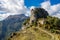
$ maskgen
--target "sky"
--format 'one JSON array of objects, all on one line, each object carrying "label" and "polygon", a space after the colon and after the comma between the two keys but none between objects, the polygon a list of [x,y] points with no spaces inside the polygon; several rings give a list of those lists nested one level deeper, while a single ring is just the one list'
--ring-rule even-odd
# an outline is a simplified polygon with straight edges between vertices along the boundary
[{"label": "sky", "polygon": [[47,12],[48,10],[49,15],[54,16],[60,18],[60,0],[0,0],[0,21],[4,20],[5,19],[9,16],[12,15],[25,14],[26,16],[30,16],[30,10],[34,8],[39,7],[44,8]]},{"label": "sky", "polygon": [[[27,7],[34,6],[40,6],[40,3],[47,1],[49,1],[47,0],[24,0],[25,4]],[[60,0],[49,0],[50,2],[51,4],[52,5],[60,3]]]}]

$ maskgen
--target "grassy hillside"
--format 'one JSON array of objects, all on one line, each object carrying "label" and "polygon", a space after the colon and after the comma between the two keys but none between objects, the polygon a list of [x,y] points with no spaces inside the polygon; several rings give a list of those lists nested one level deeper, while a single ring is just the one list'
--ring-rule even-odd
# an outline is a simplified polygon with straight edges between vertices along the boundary
[{"label": "grassy hillside", "polygon": [[46,33],[43,32],[39,30],[40,29],[35,27],[32,27],[28,28],[16,33],[13,33],[13,36],[12,34],[8,40],[50,40],[51,38],[51,36],[46,34]]},{"label": "grassy hillside", "polygon": [[40,22],[40,20],[44,20],[42,19],[44,18],[41,18],[36,21],[37,22],[32,22],[32,24],[29,24],[30,19],[27,19],[23,24],[22,30],[21,30],[18,32],[12,33],[12,35],[7,39],[10,40],[60,40],[60,19],[59,19],[55,17],[48,16],[46,19],[44,19],[45,21],[44,22],[42,25]]}]

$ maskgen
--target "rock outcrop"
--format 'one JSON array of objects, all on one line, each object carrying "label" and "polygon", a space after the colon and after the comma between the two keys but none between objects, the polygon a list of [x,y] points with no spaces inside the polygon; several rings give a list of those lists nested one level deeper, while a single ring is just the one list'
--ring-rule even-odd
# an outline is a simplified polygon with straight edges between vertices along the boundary
[{"label": "rock outcrop", "polygon": [[41,8],[35,8],[31,10],[31,12],[30,23],[35,21],[40,18],[45,18],[49,15],[47,11],[45,9]]}]

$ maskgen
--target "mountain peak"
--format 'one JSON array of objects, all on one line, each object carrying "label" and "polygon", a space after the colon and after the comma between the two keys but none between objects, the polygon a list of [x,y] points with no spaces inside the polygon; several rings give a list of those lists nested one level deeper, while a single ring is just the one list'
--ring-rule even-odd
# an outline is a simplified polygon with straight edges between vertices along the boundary
[{"label": "mountain peak", "polygon": [[49,15],[47,11],[45,9],[41,8],[33,8],[35,9],[31,9],[31,12],[30,23],[33,21],[35,21],[40,18],[47,18],[48,14]]}]

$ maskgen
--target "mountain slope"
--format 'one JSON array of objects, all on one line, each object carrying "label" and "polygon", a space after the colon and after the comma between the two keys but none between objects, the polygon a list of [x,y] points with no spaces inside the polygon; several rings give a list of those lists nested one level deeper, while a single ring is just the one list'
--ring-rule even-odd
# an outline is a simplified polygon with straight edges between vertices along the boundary
[{"label": "mountain slope", "polygon": [[[22,30],[18,31],[18,32],[14,32],[14,33],[12,33],[12,35],[9,37],[8,40],[60,40],[60,32],[59,32],[60,30],[58,29],[59,31],[56,31],[57,29],[54,29],[54,30],[48,28],[48,25],[47,24],[39,24],[39,22],[41,19],[39,19],[39,21],[37,21],[37,25],[34,24],[34,23],[31,25],[30,23],[29,26],[27,26],[25,24],[23,25]],[[27,24],[29,21],[27,21]],[[51,24],[52,26],[53,24]],[[47,25],[45,26],[45,25]],[[49,22],[50,22],[50,21]],[[50,25],[49,25],[50,26]],[[46,26],[47,26],[47,27]],[[53,31],[53,32],[52,32]]]},{"label": "mountain slope", "polygon": [[7,18],[4,20],[0,22],[0,40],[6,40],[4,38],[9,35],[11,34],[9,33],[15,32],[21,29],[22,24],[25,19],[28,18],[28,17],[23,14],[19,14],[21,15],[13,15],[15,16],[12,15]]},{"label": "mountain slope", "polygon": [[[31,17],[25,20],[23,23],[22,29],[20,31],[12,33],[10,37],[6,39],[9,40],[60,40],[60,19],[58,18],[47,15],[46,14],[46,10],[45,10],[41,8],[36,8],[31,10],[34,10],[32,11],[31,12]],[[39,15],[40,13],[41,15],[42,16]],[[45,13],[45,17],[44,15]],[[43,10],[44,10],[44,11],[43,12]],[[43,13],[43,14],[42,15],[42,13]]]},{"label": "mountain slope", "polygon": [[50,40],[51,38],[52,37],[48,35],[42,31],[35,27],[31,27],[29,28],[16,33],[13,33],[13,36],[12,34],[8,40]]}]

